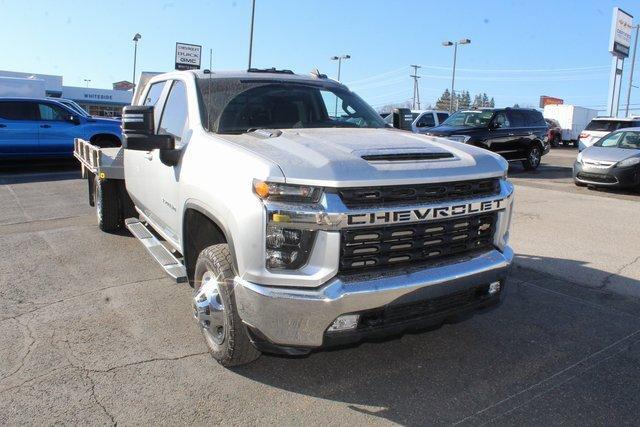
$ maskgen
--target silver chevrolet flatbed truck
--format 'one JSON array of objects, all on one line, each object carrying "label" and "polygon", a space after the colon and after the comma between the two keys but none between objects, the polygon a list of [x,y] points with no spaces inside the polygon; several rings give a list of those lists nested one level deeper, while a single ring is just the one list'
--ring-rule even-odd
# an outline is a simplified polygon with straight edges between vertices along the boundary
[{"label": "silver chevrolet flatbed truck", "polygon": [[180,71],[154,76],[133,105],[123,109],[124,149],[100,149],[78,139],[75,153],[89,182],[90,203],[95,205],[101,230],[110,231],[126,226],[171,276],[194,287],[193,312],[214,358],[227,367],[256,360],[261,351],[296,355],[331,346],[436,325],[500,303],[513,253],[508,243],[514,188],[506,178],[507,162],[496,154],[457,142],[390,129],[368,105],[346,87],[317,72],[305,77],[286,70],[250,70],[243,72]]}]

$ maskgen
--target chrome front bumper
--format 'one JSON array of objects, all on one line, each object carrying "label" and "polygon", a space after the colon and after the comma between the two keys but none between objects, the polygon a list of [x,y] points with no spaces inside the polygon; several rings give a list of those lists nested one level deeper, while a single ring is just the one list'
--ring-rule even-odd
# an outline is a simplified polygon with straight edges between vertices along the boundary
[{"label": "chrome front bumper", "polygon": [[318,288],[306,289],[265,286],[249,282],[236,277],[234,281],[236,302],[240,316],[244,323],[258,331],[273,344],[294,347],[321,347],[327,328],[339,315],[382,307],[410,294],[421,299],[437,298],[483,284],[505,280],[513,258],[513,250],[507,245],[503,251],[494,250],[449,264],[432,267],[397,275],[364,276],[361,280],[351,278],[347,281],[337,277]]}]

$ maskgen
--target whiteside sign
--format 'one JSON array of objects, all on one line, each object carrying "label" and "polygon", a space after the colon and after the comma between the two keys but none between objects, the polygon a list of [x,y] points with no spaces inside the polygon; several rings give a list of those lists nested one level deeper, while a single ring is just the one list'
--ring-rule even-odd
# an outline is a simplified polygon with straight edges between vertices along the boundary
[{"label": "whiteside sign", "polygon": [[196,45],[176,42],[175,65],[175,69],[180,70],[199,69],[201,64],[201,54],[202,48],[200,45]]},{"label": "whiteside sign", "polygon": [[633,16],[616,7],[614,7],[609,50],[612,54],[617,56],[620,58],[625,58],[629,55],[631,40],[631,35],[633,27]]}]

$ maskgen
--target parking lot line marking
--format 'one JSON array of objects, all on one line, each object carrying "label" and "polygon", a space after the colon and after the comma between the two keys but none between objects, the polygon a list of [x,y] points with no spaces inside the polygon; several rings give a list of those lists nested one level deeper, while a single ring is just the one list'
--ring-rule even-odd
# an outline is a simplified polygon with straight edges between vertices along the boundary
[{"label": "parking lot line marking", "polygon": [[14,199],[16,203],[16,204],[21,211],[24,217],[28,220],[32,220],[31,216],[27,213],[20,201],[18,196],[13,189],[11,185],[7,184],[3,185],[5,186]]},{"label": "parking lot line marking", "polygon": [[522,284],[539,290],[541,291],[558,295],[574,301],[605,312],[613,312],[617,314],[628,316],[638,320],[640,320],[640,316],[637,316],[614,308],[601,306],[590,301],[579,298],[568,294],[543,287],[521,279],[519,279]]},{"label": "parking lot line marking", "polygon": [[[484,425],[510,413],[528,403],[554,390],[572,380],[578,376],[594,368],[618,354],[628,349],[630,346],[640,342],[640,329],[635,331],[563,369],[532,385],[462,419],[452,424],[457,425],[469,422],[475,424],[480,424]],[[497,413],[495,411],[489,413],[492,409],[496,409],[516,399],[519,399],[512,407],[504,411]],[[634,341],[628,342],[635,338],[639,338]]]}]

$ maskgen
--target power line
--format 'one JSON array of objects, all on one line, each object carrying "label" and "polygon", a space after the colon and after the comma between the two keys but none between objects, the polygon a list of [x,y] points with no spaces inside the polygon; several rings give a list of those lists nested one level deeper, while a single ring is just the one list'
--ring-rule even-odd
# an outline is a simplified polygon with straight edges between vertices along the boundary
[{"label": "power line", "polygon": [[412,108],[416,110],[416,104],[418,111],[420,108],[420,104],[419,89],[418,80],[421,76],[418,76],[418,69],[422,67],[418,65],[410,65],[414,70],[414,74],[409,76],[414,79],[413,94],[413,101]]}]

